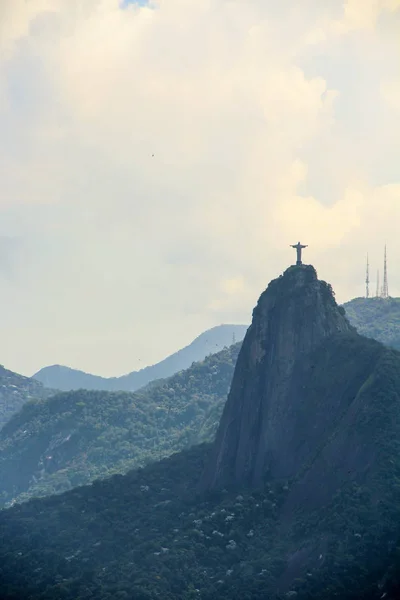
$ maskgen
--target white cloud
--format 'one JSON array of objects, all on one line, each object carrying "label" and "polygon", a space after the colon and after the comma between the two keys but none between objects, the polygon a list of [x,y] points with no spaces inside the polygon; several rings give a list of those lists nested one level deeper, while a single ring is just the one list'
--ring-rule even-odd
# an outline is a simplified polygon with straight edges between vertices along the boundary
[{"label": "white cloud", "polygon": [[396,111],[400,111],[400,78],[396,82],[396,80],[388,82],[383,82],[381,89],[382,96],[387,103],[389,107],[395,109]]},{"label": "white cloud", "polygon": [[[347,2],[339,12],[337,2],[308,0],[300,7],[288,2],[225,0],[159,1],[153,8],[133,6],[121,11],[118,0],[37,0],[29,2],[2,0],[0,36],[0,123],[4,133],[0,142],[0,235],[15,236],[19,259],[8,264],[2,285],[3,315],[0,322],[6,341],[1,362],[28,373],[43,365],[58,362],[111,376],[156,361],[181,346],[208,326],[232,320],[246,322],[261,290],[293,260],[289,245],[300,239],[309,245],[306,256],[335,287],[341,300],[361,293],[366,249],[377,256],[386,240],[392,262],[400,255],[393,215],[397,215],[397,153],[400,136],[396,98],[398,75],[393,26],[388,35],[381,17],[389,14],[394,20],[399,2]],[[400,281],[393,272],[392,292]]]}]

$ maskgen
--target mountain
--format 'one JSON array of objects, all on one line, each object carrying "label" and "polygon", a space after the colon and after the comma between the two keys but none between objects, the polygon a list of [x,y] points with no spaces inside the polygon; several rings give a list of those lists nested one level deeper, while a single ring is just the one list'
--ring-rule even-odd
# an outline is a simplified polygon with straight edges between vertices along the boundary
[{"label": "mountain", "polygon": [[191,366],[193,362],[200,361],[210,354],[213,354],[231,345],[234,340],[238,342],[242,340],[247,329],[247,325],[219,325],[201,334],[189,345],[156,364],[120,377],[106,378],[89,374],[68,367],[57,365],[46,367],[37,372],[33,377],[47,387],[65,391],[83,389],[117,391],[134,391],[157,379],[163,379]]},{"label": "mountain", "polygon": [[26,404],[9,422],[0,433],[0,506],[38,496],[61,492],[114,473],[124,473],[130,469],[161,458],[198,442],[213,439],[229,388],[241,342],[213,355],[168,379],[151,383],[136,393],[95,391],[84,390],[59,393],[44,401]]},{"label": "mountain", "polygon": [[[120,377],[106,378],[89,374],[82,371],[63,366],[57,365],[45,367],[32,376],[46,387],[66,391],[82,389],[117,391],[134,391],[146,385],[151,381],[166,378],[181,370],[189,367],[192,363],[203,359],[209,354],[214,353],[231,344],[234,337],[238,341],[243,340],[248,325],[221,325],[208,330],[195,339],[190,345],[180,350],[159,363]],[[373,338],[395,348],[400,350],[400,298],[392,298],[385,300],[378,298],[356,298],[343,305],[351,325],[355,326],[360,334]]]},{"label": "mountain", "polygon": [[400,298],[390,298],[386,299],[378,298],[356,298],[344,304],[347,316],[351,324],[355,326],[360,334],[373,338],[383,343],[396,349],[400,350]]},{"label": "mountain", "polygon": [[[296,381],[293,377],[295,364],[299,357],[308,356],[326,339],[338,333],[351,333],[352,329],[344,315],[344,310],[338,307],[327,284],[318,280],[314,268],[310,266],[290,268],[278,279],[271,282],[266,291],[262,294],[254,311],[252,323],[246,334],[239,356],[231,388],[218,431],[213,460],[204,480],[204,486],[223,486],[230,483],[259,484],[268,469],[274,476],[289,477],[295,475],[301,463],[316,451],[310,439],[304,444],[305,423],[299,421],[298,408],[299,403],[304,407],[305,399],[301,397],[301,391],[307,382],[302,379]],[[321,441],[312,431],[317,446]]]},{"label": "mountain", "polygon": [[358,335],[346,321],[343,310],[336,305],[329,285],[319,280],[312,266],[291,267],[263,293],[253,315],[252,324],[240,351],[230,391],[214,444],[197,446],[127,474],[115,476],[58,495],[29,501],[0,512],[0,597],[71,600],[80,598],[154,600],[161,597],[167,600],[243,600],[272,600],[389,599],[390,587],[387,576],[398,563],[400,531],[400,353],[375,341]]},{"label": "mountain", "polygon": [[11,416],[19,411],[23,404],[30,401],[48,397],[53,391],[44,388],[40,383],[33,379],[15,373],[6,369],[0,364],[0,430],[11,417]]}]

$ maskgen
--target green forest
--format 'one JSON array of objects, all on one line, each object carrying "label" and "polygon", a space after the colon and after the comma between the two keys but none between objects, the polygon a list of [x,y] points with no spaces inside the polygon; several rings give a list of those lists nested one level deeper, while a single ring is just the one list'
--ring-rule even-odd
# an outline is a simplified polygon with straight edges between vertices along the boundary
[{"label": "green forest", "polygon": [[47,398],[55,393],[54,390],[45,388],[38,382],[31,378],[22,376],[7,369],[0,365],[0,429],[10,420],[12,416],[20,410],[26,402]]},{"label": "green forest", "polygon": [[[391,518],[389,505],[387,523],[371,522],[367,508],[370,500],[366,491],[357,486],[351,486],[335,498],[332,509],[303,520],[300,514],[290,530],[283,532],[278,525],[278,516],[292,482],[266,484],[259,490],[227,490],[200,498],[196,495],[195,487],[209,448],[204,444],[124,476],[117,475],[61,495],[29,501],[0,514],[0,528],[3,540],[0,550],[0,591],[4,600],[45,600],[122,599],[151,600],[161,597],[170,600],[187,600],[191,599],[262,600],[266,598],[286,598],[291,591],[300,600],[319,600],[324,589],[324,599],[333,598],[349,599],[382,597],[379,583],[396,557],[399,526]],[[277,578],[284,567],[287,555],[297,555],[308,536],[307,551],[315,555],[315,566],[289,590],[277,594],[273,592]],[[319,544],[311,537],[317,533],[324,535],[326,540],[323,555],[319,558]]]},{"label": "green forest", "polygon": [[[31,379],[20,376],[4,369],[0,372],[3,394],[2,408],[4,423],[9,422],[0,433],[0,506],[9,506],[14,502],[65,491],[115,473],[125,473],[130,469],[167,456],[191,445],[213,439],[230,385],[241,342],[201,361],[165,380],[156,380],[135,393],[80,390],[57,394]],[[344,305],[349,320],[361,333],[400,348],[400,299],[380,300],[359,298]]]},{"label": "green forest", "polygon": [[[136,393],[89,391],[60,392],[46,399],[40,386],[29,391],[32,399],[10,418],[0,433],[0,478],[3,506],[13,506],[0,512],[0,596],[6,600],[98,599],[177,600],[202,599],[256,600],[275,599],[320,600],[323,588],[324,599],[395,598],[399,586],[400,552],[399,508],[400,502],[400,448],[396,433],[400,424],[399,377],[399,355],[387,350],[373,375],[359,388],[368,411],[358,423],[360,440],[367,435],[378,450],[380,467],[375,476],[373,487],[349,479],[327,506],[308,512],[296,509],[291,520],[282,529],[281,520],[297,480],[266,480],[258,489],[226,489],[201,495],[197,488],[227,395],[241,342],[165,380],[155,381]],[[378,344],[350,335],[346,342],[331,343],[313,360],[313,374],[304,392],[317,406],[319,397],[334,399],[334,391],[345,395],[347,382],[357,364],[370,365],[382,351]],[[311,565],[305,576],[295,577],[291,588],[279,587],[279,577],[288,564],[296,571],[296,557],[306,553]],[[27,385],[24,379],[10,385]]]},{"label": "green forest", "polygon": [[357,330],[362,335],[373,338],[387,345],[400,350],[400,298],[373,298],[356,298],[344,304],[345,311],[350,322]]},{"label": "green forest", "polygon": [[[273,481],[266,476],[263,486],[257,489],[226,489],[199,495],[197,484],[209,452],[208,444],[201,444],[122,475],[115,475],[58,495],[33,499],[0,512],[1,545],[0,550],[0,592],[4,599],[87,599],[110,600],[116,598],[186,600],[194,598],[235,600],[296,597],[300,600],[319,600],[324,589],[324,598],[379,598],[383,592],[382,581],[390,567],[394,570],[398,555],[400,488],[400,442],[397,435],[400,419],[400,358],[396,351],[386,351],[376,343],[351,336],[325,348],[315,359],[314,390],[323,398],[341,376],[337,366],[340,357],[351,356],[353,361],[372,361],[376,364],[368,381],[360,384],[357,399],[362,393],[363,403],[368,409],[352,434],[358,436],[361,444],[368,437],[379,452],[379,468],[373,473],[373,486],[349,478],[328,504],[310,511],[296,510],[283,522],[281,518],[297,480]],[[295,569],[297,554],[307,552],[310,567],[305,576],[295,578],[291,588],[279,590],[279,578],[288,563]],[[167,398],[162,386],[151,389],[158,399]],[[385,586],[394,585],[393,578],[385,580]],[[19,419],[15,418],[9,426],[17,427]],[[25,410],[35,410],[34,403]]]},{"label": "green forest", "polygon": [[114,473],[124,473],[130,469],[167,456],[191,445],[213,439],[231,381],[236,360],[241,344],[238,343],[165,380],[156,381],[137,393],[90,391],[81,390],[57,394],[49,399],[28,402],[8,423],[0,432],[0,497],[3,506],[32,497],[58,493]]}]

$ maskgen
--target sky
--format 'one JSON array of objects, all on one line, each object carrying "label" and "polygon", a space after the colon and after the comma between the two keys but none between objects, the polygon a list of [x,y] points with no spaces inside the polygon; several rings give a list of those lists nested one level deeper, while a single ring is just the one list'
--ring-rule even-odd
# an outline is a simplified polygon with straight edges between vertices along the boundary
[{"label": "sky", "polygon": [[400,0],[279,0],[155,0],[140,4],[110,0],[0,0],[0,230],[1,364],[29,376],[45,365],[62,364],[105,376],[116,376],[156,362],[185,345],[206,329],[222,323],[248,323],[260,293],[296,259],[290,244],[307,243],[303,261],[316,267],[319,277],[331,283],[339,303],[364,294],[365,262],[369,252],[372,290],[383,261],[383,246],[387,243],[390,295],[400,296],[400,235]]}]

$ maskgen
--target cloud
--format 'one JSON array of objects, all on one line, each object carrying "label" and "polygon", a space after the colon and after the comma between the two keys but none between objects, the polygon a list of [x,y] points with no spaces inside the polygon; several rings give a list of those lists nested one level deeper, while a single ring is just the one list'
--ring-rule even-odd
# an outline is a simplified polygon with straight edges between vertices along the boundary
[{"label": "cloud", "polygon": [[[293,260],[289,245],[300,239],[309,245],[306,256],[335,287],[341,300],[362,293],[365,251],[378,257],[386,240],[393,265],[400,252],[393,224],[397,209],[399,134],[397,96],[399,58],[397,54],[399,3],[392,0],[368,3],[307,0],[300,7],[288,1],[234,0],[174,0],[128,5],[122,10],[118,0],[34,0],[3,0],[0,9],[0,122],[4,133],[0,142],[0,234],[17,237],[23,252],[9,279],[2,282],[3,314],[1,326],[7,341],[1,362],[26,373],[55,361],[112,376],[163,358],[206,328],[224,321],[248,322],[260,291]],[[393,290],[400,284],[393,273]]]},{"label": "cloud", "polygon": [[400,111],[400,80],[395,81],[383,82],[381,89],[382,96],[387,103],[389,107],[397,111]]},{"label": "cloud", "polygon": [[330,18],[324,15],[307,34],[305,40],[306,44],[319,44],[334,36],[341,36],[356,32],[365,31],[372,33],[376,33],[376,28],[381,18],[387,16],[391,18],[400,9],[400,0],[348,0],[343,3],[341,14],[333,18]]}]

